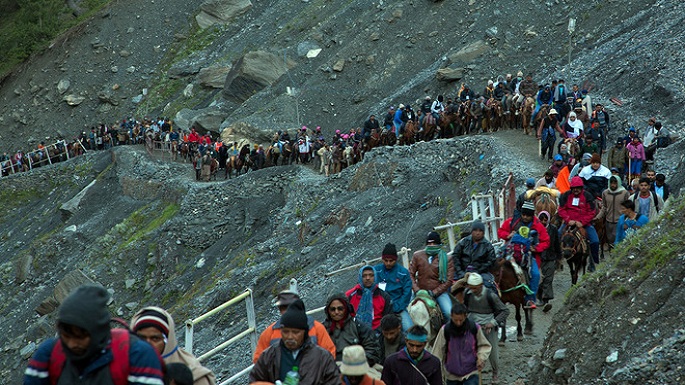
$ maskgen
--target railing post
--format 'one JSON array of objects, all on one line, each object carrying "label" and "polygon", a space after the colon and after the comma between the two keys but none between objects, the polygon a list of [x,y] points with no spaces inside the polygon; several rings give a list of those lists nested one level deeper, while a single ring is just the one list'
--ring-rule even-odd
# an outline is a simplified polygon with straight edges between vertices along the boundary
[{"label": "railing post", "polygon": [[185,337],[185,345],[184,350],[191,354],[193,353],[193,329],[194,325],[192,320],[187,320],[186,322]]},{"label": "railing post", "polygon": [[258,338],[256,328],[256,317],[254,307],[254,303],[252,295],[252,290],[248,288],[250,295],[245,298],[245,302],[247,313],[248,327],[252,329],[252,331],[250,334],[250,341],[253,355],[256,350],[257,346],[257,340]]},{"label": "railing post", "polygon": [[63,140],[61,141],[63,145],[64,151],[66,155],[67,160],[69,160],[70,159],[69,154],[68,148],[67,144],[65,140]]},{"label": "railing post", "polygon": [[454,229],[454,227],[449,227],[447,230],[449,243],[450,245],[450,252],[455,249],[456,243],[456,239]]}]

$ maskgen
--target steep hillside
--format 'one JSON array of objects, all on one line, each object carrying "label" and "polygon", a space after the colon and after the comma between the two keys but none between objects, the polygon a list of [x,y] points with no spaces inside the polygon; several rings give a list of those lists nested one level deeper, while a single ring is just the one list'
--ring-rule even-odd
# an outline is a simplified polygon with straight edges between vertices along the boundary
[{"label": "steep hillside", "polygon": [[[260,142],[267,138],[259,133],[308,125],[321,126],[326,134],[360,125],[369,113],[384,112],[388,105],[413,103],[427,94],[453,96],[462,81],[481,91],[488,80],[505,73],[531,72],[540,84],[560,76],[588,87],[598,101],[617,96],[626,103],[612,111],[617,124],[627,118],[639,127],[648,115],[657,115],[669,125],[680,124],[678,69],[681,56],[683,4],[678,1],[629,1],[619,3],[593,0],[580,3],[566,0],[546,3],[524,0],[508,1],[506,8],[475,1],[363,1],[331,0],[303,1],[244,1],[228,22],[203,28],[199,0],[152,2],[144,0],[114,1],[100,13],[55,41],[47,51],[33,58],[0,84],[0,138],[7,149],[29,147],[46,136],[73,137],[77,132],[100,122],[111,123],[130,115],[171,116],[182,129],[192,124],[215,133],[243,121],[251,127],[239,134]],[[568,17],[578,20],[572,39],[572,63],[568,67]],[[436,78],[438,68],[449,70],[451,82]],[[661,58],[662,47],[669,46],[669,54]]]},{"label": "steep hillside", "polygon": [[685,296],[685,246],[682,223],[685,218],[685,200],[682,196],[670,202],[660,220],[649,224],[615,250],[611,258],[595,273],[584,277],[578,287],[568,293],[565,308],[554,317],[554,325],[550,330],[539,360],[533,369],[543,375],[531,378],[531,384],[675,384],[685,382],[685,371],[681,363],[685,338],[682,321]]}]

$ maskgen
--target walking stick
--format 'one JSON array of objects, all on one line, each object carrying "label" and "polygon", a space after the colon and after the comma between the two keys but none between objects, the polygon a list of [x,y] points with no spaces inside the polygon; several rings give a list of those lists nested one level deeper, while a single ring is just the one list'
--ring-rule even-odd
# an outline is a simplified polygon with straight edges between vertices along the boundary
[{"label": "walking stick", "polygon": [[482,385],[483,380],[482,377],[482,370],[480,370],[478,371],[479,379],[479,385]]},{"label": "walking stick", "polygon": [[631,165],[631,159],[629,156],[628,161],[628,185],[630,188],[632,180],[632,175],[631,170],[632,172]]}]

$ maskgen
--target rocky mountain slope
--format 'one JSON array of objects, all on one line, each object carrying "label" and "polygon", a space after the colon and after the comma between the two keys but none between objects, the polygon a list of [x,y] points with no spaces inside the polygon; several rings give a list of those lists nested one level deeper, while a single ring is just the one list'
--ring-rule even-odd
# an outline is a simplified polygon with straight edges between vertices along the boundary
[{"label": "rocky mountain slope", "polygon": [[[275,129],[293,129],[302,125],[321,126],[326,134],[360,125],[369,113],[383,112],[390,105],[413,103],[425,95],[454,95],[462,81],[479,90],[498,75],[523,70],[542,83],[561,76],[588,87],[597,100],[607,102],[610,96],[625,100],[623,106],[613,108],[616,123],[627,119],[639,128],[648,115],[657,115],[669,126],[679,126],[681,94],[678,71],[681,60],[683,3],[673,0],[619,2],[594,0],[579,3],[565,0],[543,3],[527,0],[510,1],[505,6],[475,1],[353,1],[331,0],[301,1],[170,1],[128,0],[113,2],[95,17],[56,40],[46,52],[35,56],[0,84],[0,144],[8,149],[29,147],[47,136],[73,137],[77,132],[100,122],[111,123],[130,115],[170,116],[181,129],[194,124],[204,130],[242,136],[261,142]],[[569,67],[567,18],[577,19]]]},{"label": "rocky mountain slope", "polygon": [[[321,125],[325,133],[360,125],[369,113],[438,93],[451,96],[462,81],[480,89],[490,77],[520,69],[541,81],[559,77],[586,84],[598,101],[619,96],[624,106],[611,106],[615,137],[624,120],[639,127],[648,116],[655,115],[676,131],[680,128],[682,95],[680,76],[683,4],[677,1],[511,1],[504,6],[472,1],[233,1],[239,11],[232,15],[229,7],[220,12],[199,1],[126,0],[113,2],[100,14],[56,40],[49,50],[32,58],[0,83],[0,151],[27,149],[46,137],[68,137],[98,122],[112,122],[124,116],[171,115],[182,128],[192,124],[214,132],[262,142],[272,130]],[[262,326],[274,316],[270,297],[297,277],[308,307],[320,306],[331,289],[350,286],[354,272],[328,277],[324,273],[376,256],[387,241],[417,250],[432,225],[471,217],[467,205],[471,194],[498,190],[509,171],[515,172],[518,184],[529,175],[541,175],[545,165],[531,159],[536,143],[529,138],[502,134],[416,144],[412,147],[376,149],[363,163],[329,179],[300,166],[270,168],[228,182],[194,183],[188,165],[155,161],[138,148],[122,147],[0,180],[0,329],[0,383],[18,383],[27,358],[38,343],[54,332],[52,313],[70,287],[86,280],[100,281],[114,292],[113,312],[126,318],[142,305],[157,304],[170,308],[178,324],[252,287]],[[650,226],[646,242],[633,241],[597,273],[586,277],[554,319],[555,324],[539,357],[530,361],[529,381],[560,383],[642,383],[646,377],[657,383],[677,383],[682,376],[679,351],[682,341],[676,300],[682,296],[681,245],[682,201],[674,201],[664,222]],[[244,326],[242,309],[218,317],[198,332],[196,345],[201,351]],[[657,170],[665,173],[677,192],[685,183],[678,171],[683,165],[683,141],[657,155]],[[237,346],[209,361],[223,379],[249,361],[246,345]],[[567,17],[576,17],[571,67],[567,67]],[[523,368],[530,352],[522,352],[511,368]],[[438,70],[453,81],[437,80]],[[228,23],[205,27],[223,17]],[[605,360],[618,350],[616,362]]]}]

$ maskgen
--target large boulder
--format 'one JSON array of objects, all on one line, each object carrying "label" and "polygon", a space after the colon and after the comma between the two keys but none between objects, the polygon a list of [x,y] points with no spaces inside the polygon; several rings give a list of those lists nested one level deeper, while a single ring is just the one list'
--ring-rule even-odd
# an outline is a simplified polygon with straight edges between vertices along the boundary
[{"label": "large boulder", "polygon": [[228,114],[225,112],[215,107],[208,107],[208,108],[196,110],[187,109],[183,109],[178,112],[173,120],[177,128],[184,130],[189,130],[193,125],[199,133],[203,134],[208,131],[215,133],[221,132],[220,127],[222,123],[226,118]]},{"label": "large boulder", "polygon": [[470,63],[475,59],[480,56],[486,53],[490,48],[486,42],[482,40],[478,40],[466,46],[465,46],[455,53],[448,55],[449,63],[459,64],[457,65],[465,66]]},{"label": "large boulder", "polygon": [[212,67],[203,68],[199,71],[198,78],[201,86],[211,88],[223,88],[225,84],[227,76],[231,69],[231,66],[214,66]]},{"label": "large boulder", "polygon": [[264,88],[271,85],[296,64],[290,60],[284,62],[283,58],[264,51],[254,51],[246,54],[237,61],[227,76],[223,92],[225,98],[238,104],[240,104]]},{"label": "large boulder", "polygon": [[436,76],[437,80],[442,81],[448,82],[457,81],[463,78],[464,74],[463,68],[452,68],[448,67],[446,68],[442,68],[437,71]]},{"label": "large boulder", "polygon": [[57,284],[52,294],[43,300],[43,302],[34,310],[41,316],[48,314],[56,310],[65,298],[76,288],[82,285],[95,283],[80,270],[74,270],[65,275],[63,279]]},{"label": "large boulder", "polygon": [[249,10],[252,6],[251,0],[207,0],[200,6],[201,12],[196,16],[196,20],[199,26],[203,29],[215,24],[227,24],[234,18],[243,14]]}]

